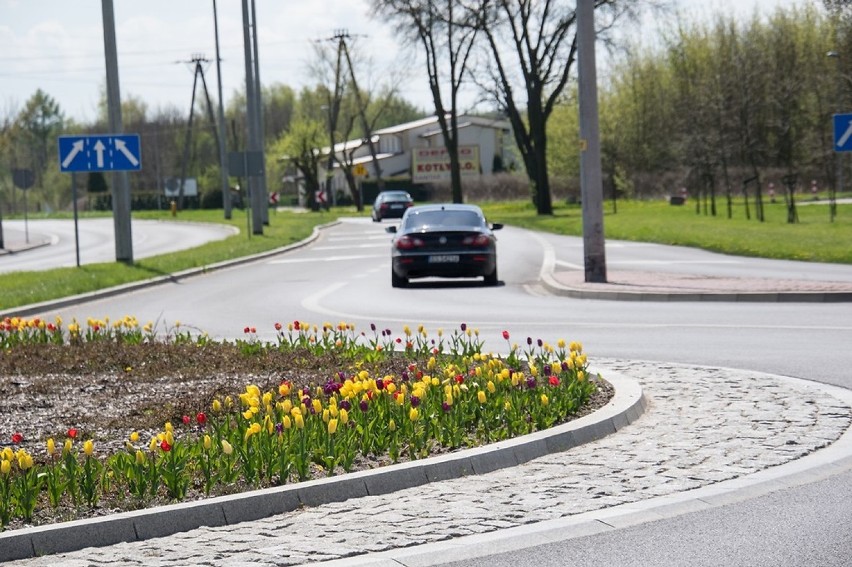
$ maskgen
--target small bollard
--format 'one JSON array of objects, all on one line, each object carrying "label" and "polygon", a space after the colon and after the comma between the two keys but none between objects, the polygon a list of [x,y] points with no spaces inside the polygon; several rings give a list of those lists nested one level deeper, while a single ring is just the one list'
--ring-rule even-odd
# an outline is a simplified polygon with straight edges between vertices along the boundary
[{"label": "small bollard", "polygon": [[174,218],[175,217],[177,213],[177,205],[176,201],[172,200],[170,203],[170,208],[171,214]]}]

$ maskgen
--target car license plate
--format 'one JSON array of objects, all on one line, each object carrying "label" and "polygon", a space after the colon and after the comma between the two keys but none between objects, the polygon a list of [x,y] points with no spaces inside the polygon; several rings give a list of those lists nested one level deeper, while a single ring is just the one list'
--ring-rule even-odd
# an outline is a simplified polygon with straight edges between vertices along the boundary
[{"label": "car license plate", "polygon": [[433,255],[429,257],[429,263],[459,263],[459,255]]},{"label": "car license plate", "polygon": [[391,204],[390,208],[393,209],[399,209],[403,208],[403,205],[401,204]]}]

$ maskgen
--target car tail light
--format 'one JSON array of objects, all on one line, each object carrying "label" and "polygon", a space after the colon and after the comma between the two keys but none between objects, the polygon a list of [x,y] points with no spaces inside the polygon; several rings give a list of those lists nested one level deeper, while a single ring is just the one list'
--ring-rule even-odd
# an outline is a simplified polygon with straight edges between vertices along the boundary
[{"label": "car tail light", "polygon": [[424,242],[421,238],[406,236],[402,236],[396,240],[395,245],[397,249],[402,250],[409,250],[418,247],[424,246]]},{"label": "car tail light", "polygon": [[482,234],[474,236],[468,236],[463,239],[463,244],[469,246],[479,246],[477,247],[486,246],[491,242],[489,236]]}]

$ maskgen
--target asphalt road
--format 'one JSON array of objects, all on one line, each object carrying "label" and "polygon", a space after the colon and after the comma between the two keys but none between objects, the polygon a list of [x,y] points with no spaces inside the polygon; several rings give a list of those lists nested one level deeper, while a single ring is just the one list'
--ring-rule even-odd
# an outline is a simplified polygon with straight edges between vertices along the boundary
[{"label": "asphalt road", "polygon": [[[650,360],[750,369],[820,381],[851,389],[852,304],[806,304],[615,302],[563,298],[548,293],[537,283],[543,255],[542,237],[556,249],[558,263],[582,265],[582,245],[578,238],[545,236],[509,227],[498,234],[500,287],[484,287],[477,281],[417,281],[408,289],[395,289],[390,286],[389,236],[368,220],[352,219],[325,231],[317,242],[284,255],[42,315],[70,318],[135,315],[142,321],[156,321],[162,331],[179,321],[222,339],[240,337],[245,326],[255,326],[261,339],[274,338],[274,323],[297,320],[315,323],[347,321],[369,334],[370,323],[400,333],[402,326],[423,324],[432,336],[439,327],[448,335],[463,323],[478,330],[488,350],[505,351],[508,346],[500,334],[507,329],[513,342],[524,343],[528,337],[553,342],[559,338],[582,341],[589,356]],[[504,556],[463,562],[458,565],[612,565],[846,565],[827,558],[852,557],[852,536],[848,530],[852,506],[848,473],[830,479],[737,504],[544,547],[532,547]],[[612,242],[607,245],[607,262],[662,270],[761,277],[791,277],[852,281],[852,267],[738,259],[682,248]]]}]

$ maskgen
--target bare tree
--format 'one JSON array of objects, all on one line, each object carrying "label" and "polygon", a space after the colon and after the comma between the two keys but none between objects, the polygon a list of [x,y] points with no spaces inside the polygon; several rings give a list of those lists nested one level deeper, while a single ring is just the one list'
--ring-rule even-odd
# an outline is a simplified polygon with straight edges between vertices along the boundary
[{"label": "bare tree", "polygon": [[[479,0],[477,7],[470,10],[480,15],[478,25],[487,40],[486,76],[478,81],[488,97],[496,101],[511,123],[516,141],[534,191],[533,199],[539,214],[553,214],[547,163],[547,122],[571,77],[577,49],[575,3],[555,0]],[[596,0],[597,28],[607,30],[622,15],[635,12],[639,3],[614,0]]]},{"label": "bare tree", "polygon": [[458,150],[458,96],[464,82],[469,74],[468,66],[478,31],[478,14],[459,0],[371,0],[374,13],[398,24],[397,28],[412,44],[419,45],[425,58],[428,80],[438,122],[450,160],[452,196],[454,203],[463,202]]}]

